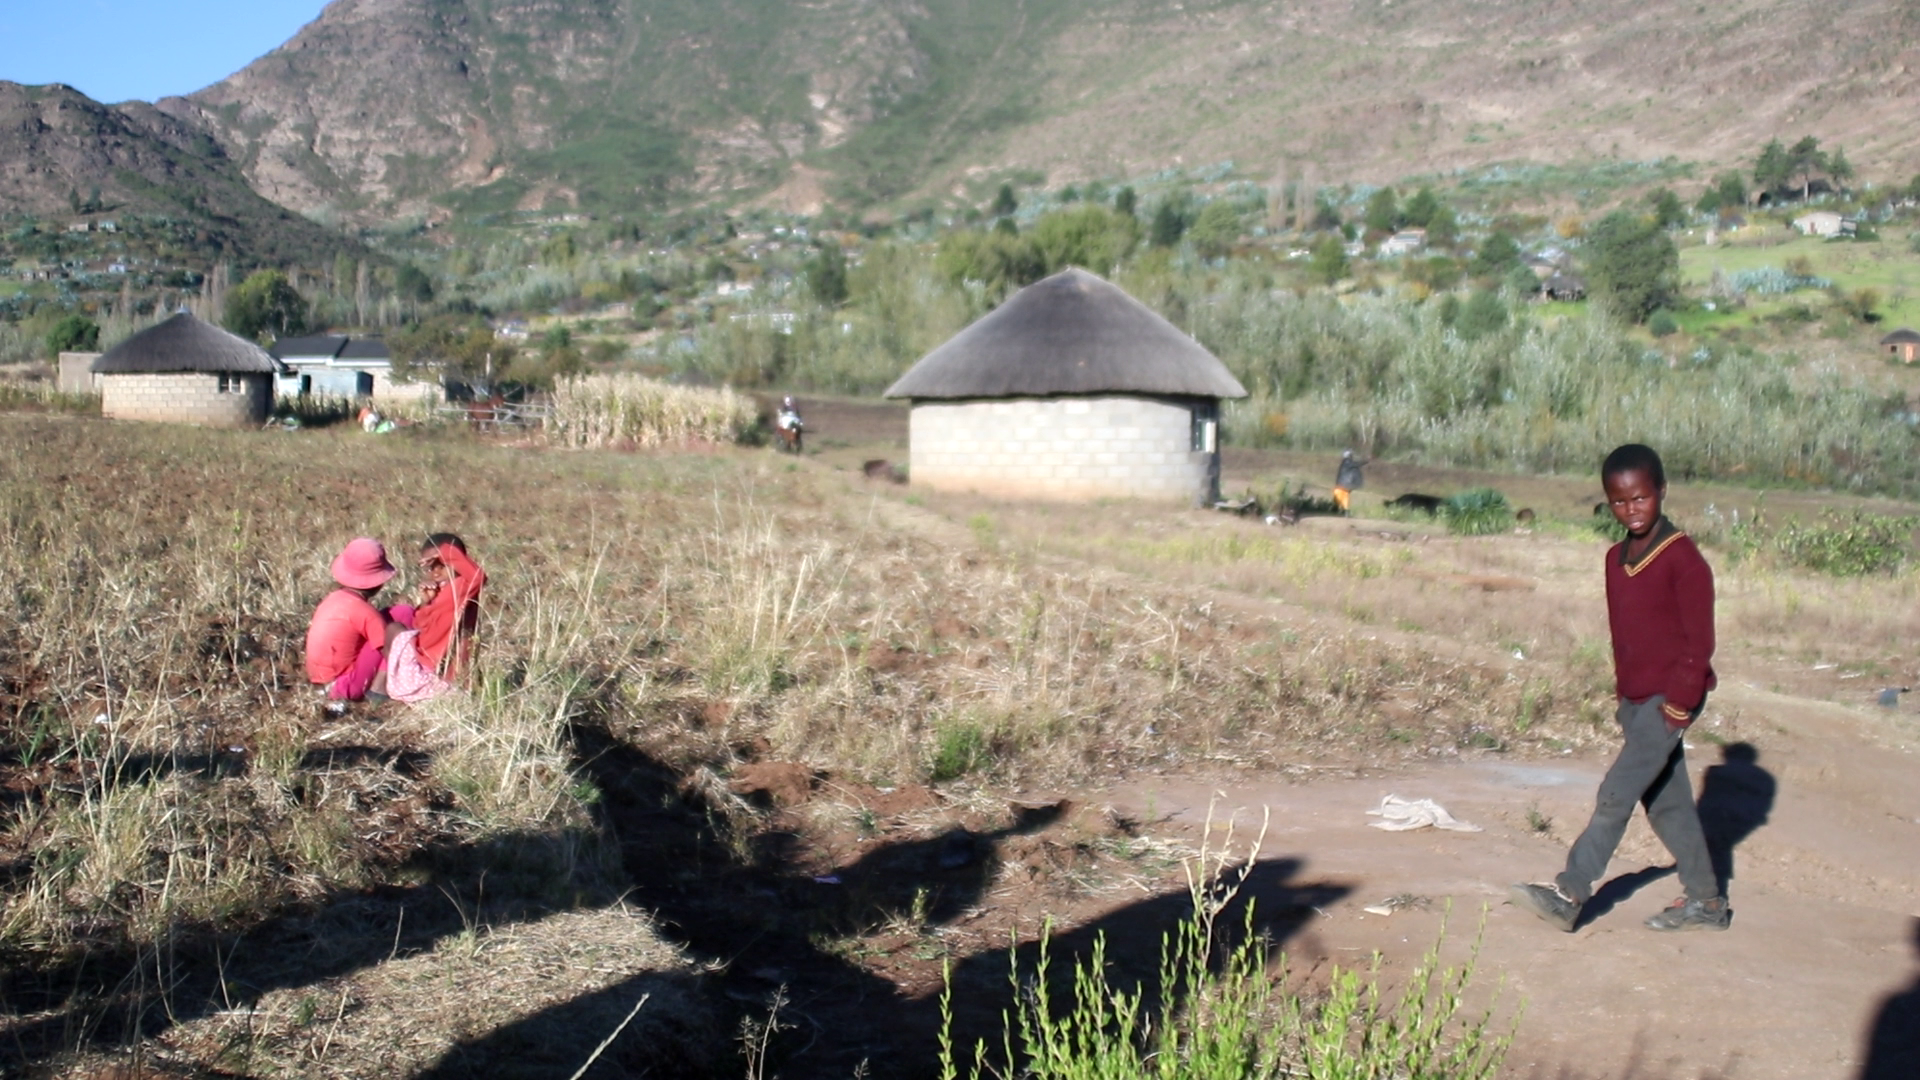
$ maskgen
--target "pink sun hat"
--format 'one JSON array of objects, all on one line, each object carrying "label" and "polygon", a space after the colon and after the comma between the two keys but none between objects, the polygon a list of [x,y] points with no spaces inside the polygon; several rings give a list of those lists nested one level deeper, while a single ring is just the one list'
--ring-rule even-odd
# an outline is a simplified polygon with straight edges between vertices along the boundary
[{"label": "pink sun hat", "polygon": [[362,537],[351,541],[331,563],[331,573],[336,582],[348,588],[376,588],[382,586],[395,575],[396,571],[388,559],[382,544],[378,540]]}]

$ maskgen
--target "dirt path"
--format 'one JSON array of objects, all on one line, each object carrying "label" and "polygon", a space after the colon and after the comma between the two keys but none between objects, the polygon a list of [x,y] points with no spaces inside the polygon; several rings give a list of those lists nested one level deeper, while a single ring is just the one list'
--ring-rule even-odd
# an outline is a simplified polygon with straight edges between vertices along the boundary
[{"label": "dirt path", "polygon": [[[1484,993],[1502,980],[1524,1008],[1507,1074],[1563,1077],[1920,1078],[1920,1061],[1866,1060],[1883,1007],[1912,1040],[1920,1031],[1920,724],[1912,705],[1885,711],[1832,663],[1785,663],[1775,641],[1750,642],[1730,585],[1722,684],[1690,746],[1695,792],[1729,862],[1735,923],[1728,934],[1656,935],[1640,922],[1680,892],[1665,851],[1638,817],[1610,868],[1611,877],[1578,932],[1563,936],[1504,902],[1509,883],[1550,878],[1587,818],[1607,754],[1529,761],[1502,757],[1361,769],[1304,766],[1283,776],[1169,776],[1134,779],[1097,792],[1063,790],[1047,794],[1111,807],[1182,846],[1198,845],[1208,817],[1237,818],[1243,843],[1266,811],[1272,820],[1262,858],[1286,861],[1291,878],[1325,884],[1333,896],[1286,943],[1295,967],[1362,964],[1378,949],[1390,973],[1406,970],[1437,937],[1447,904],[1453,909],[1447,956],[1463,960],[1484,906],[1487,914],[1478,985]],[[1590,486],[1577,477],[1510,477],[1379,463],[1368,475],[1380,494],[1500,482],[1517,503],[1576,518],[1590,504]],[[1678,510],[1698,516],[1708,504],[1813,516],[1836,504],[1892,513],[1907,507],[1830,495],[1687,485]],[[1364,812],[1388,793],[1433,799],[1486,831],[1393,833],[1370,828]],[[1566,579],[1562,553],[1483,548],[1463,558],[1493,560],[1487,569],[1538,576],[1597,609],[1597,581]],[[1245,450],[1228,458],[1228,484],[1263,484],[1330,470],[1331,457]],[[849,408],[845,421],[866,420],[873,442],[839,450],[842,459],[896,447],[893,414]],[[1441,653],[1499,651],[1474,634],[1406,633],[1381,625],[1364,632],[1417,639]],[[1314,624],[1335,617],[1275,598],[1209,588],[1207,593]],[[897,528],[956,526],[973,504],[951,499],[943,515],[889,514]],[[1059,527],[1062,511],[991,507],[1000,522],[1039,514],[1029,533]],[[1363,910],[1393,896],[1424,900],[1385,917]],[[1443,570],[1460,568],[1461,552],[1422,555]],[[1489,595],[1471,602],[1482,608],[1510,602]],[[1154,529],[1143,514],[1135,533]]]},{"label": "dirt path", "polygon": [[[1510,1076],[1854,1078],[1884,998],[1915,984],[1915,914],[1920,911],[1920,810],[1913,718],[1819,705],[1738,688],[1716,697],[1713,710],[1741,718],[1701,734],[1745,740],[1759,751],[1752,764],[1726,763],[1708,738],[1696,738],[1690,755],[1697,794],[1711,772],[1706,814],[1739,840],[1732,848],[1734,928],[1726,934],[1659,935],[1639,923],[1679,892],[1664,852],[1640,817],[1617,855],[1594,915],[1573,935],[1562,935],[1503,902],[1508,883],[1549,877],[1586,818],[1605,760],[1529,763],[1491,759],[1335,778],[1158,778],[1119,785],[1104,794],[1115,806],[1198,838],[1212,800],[1215,819],[1237,816],[1241,833],[1271,812],[1265,856],[1299,858],[1305,875],[1353,889],[1302,930],[1290,949],[1297,968],[1307,961],[1355,965],[1379,949],[1391,969],[1405,970],[1437,938],[1446,902],[1454,908],[1448,956],[1463,957],[1483,904],[1488,906],[1479,984],[1483,990],[1501,979],[1526,1007],[1509,1065]],[[1485,832],[1386,832],[1368,827],[1364,812],[1388,793],[1433,799]],[[1383,917],[1362,910],[1390,897],[1411,895],[1430,902]],[[1920,1028],[1909,995],[1903,1022]]]}]

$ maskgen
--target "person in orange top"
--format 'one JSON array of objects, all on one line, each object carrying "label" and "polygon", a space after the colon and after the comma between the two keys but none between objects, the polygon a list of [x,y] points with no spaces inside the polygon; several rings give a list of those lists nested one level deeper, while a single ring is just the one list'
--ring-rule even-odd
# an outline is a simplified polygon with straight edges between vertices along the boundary
[{"label": "person in orange top", "polygon": [[420,604],[414,609],[413,624],[418,631],[415,644],[425,665],[452,678],[463,672],[470,658],[470,641],[477,628],[480,594],[488,578],[469,556],[461,537],[450,533],[430,534],[421,550],[420,563],[428,576]]},{"label": "person in orange top", "polygon": [[331,563],[331,575],[341,587],[328,594],[317,607],[309,624],[305,648],[306,672],[311,682],[325,686],[327,699],[337,701],[362,700],[370,694],[382,695],[384,683],[384,655],[388,617],[370,602],[396,573],[379,541],[362,537],[351,541]]}]

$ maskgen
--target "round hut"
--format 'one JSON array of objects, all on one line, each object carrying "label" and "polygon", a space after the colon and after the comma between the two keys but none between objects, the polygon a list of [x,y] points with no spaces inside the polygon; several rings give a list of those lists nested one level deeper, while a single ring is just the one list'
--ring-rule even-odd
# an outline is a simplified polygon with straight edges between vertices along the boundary
[{"label": "round hut", "polygon": [[259,426],[266,418],[273,398],[273,382],[281,366],[260,347],[182,311],[162,323],[139,332],[100,356],[91,366],[100,384],[103,415],[113,418],[172,422],[231,427]]},{"label": "round hut", "polygon": [[886,391],[886,397],[910,399],[910,481],[937,490],[968,490],[997,495],[1060,498],[1128,497],[1203,503],[1217,498],[1219,470],[1218,420],[1220,399],[1245,397],[1245,389],[1216,357],[1176,327],[1114,285],[1081,269],[1068,269],[1027,287],[920,360]]},{"label": "round hut", "polygon": [[1886,348],[1892,357],[1903,360],[1906,364],[1914,364],[1920,357],[1920,333],[1916,333],[1913,329],[1903,327],[1883,337],[1880,342],[1881,346]]}]

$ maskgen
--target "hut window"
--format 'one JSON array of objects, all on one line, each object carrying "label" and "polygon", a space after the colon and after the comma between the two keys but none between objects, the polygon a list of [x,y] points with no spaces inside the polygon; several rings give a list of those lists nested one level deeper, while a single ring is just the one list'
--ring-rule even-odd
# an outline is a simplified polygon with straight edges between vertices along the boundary
[{"label": "hut window", "polygon": [[235,393],[241,390],[241,380],[232,374],[222,373],[218,375],[218,393]]},{"label": "hut window", "polygon": [[1191,440],[1191,450],[1195,452],[1213,453],[1218,451],[1218,408],[1215,402],[1195,406],[1192,411]]}]

